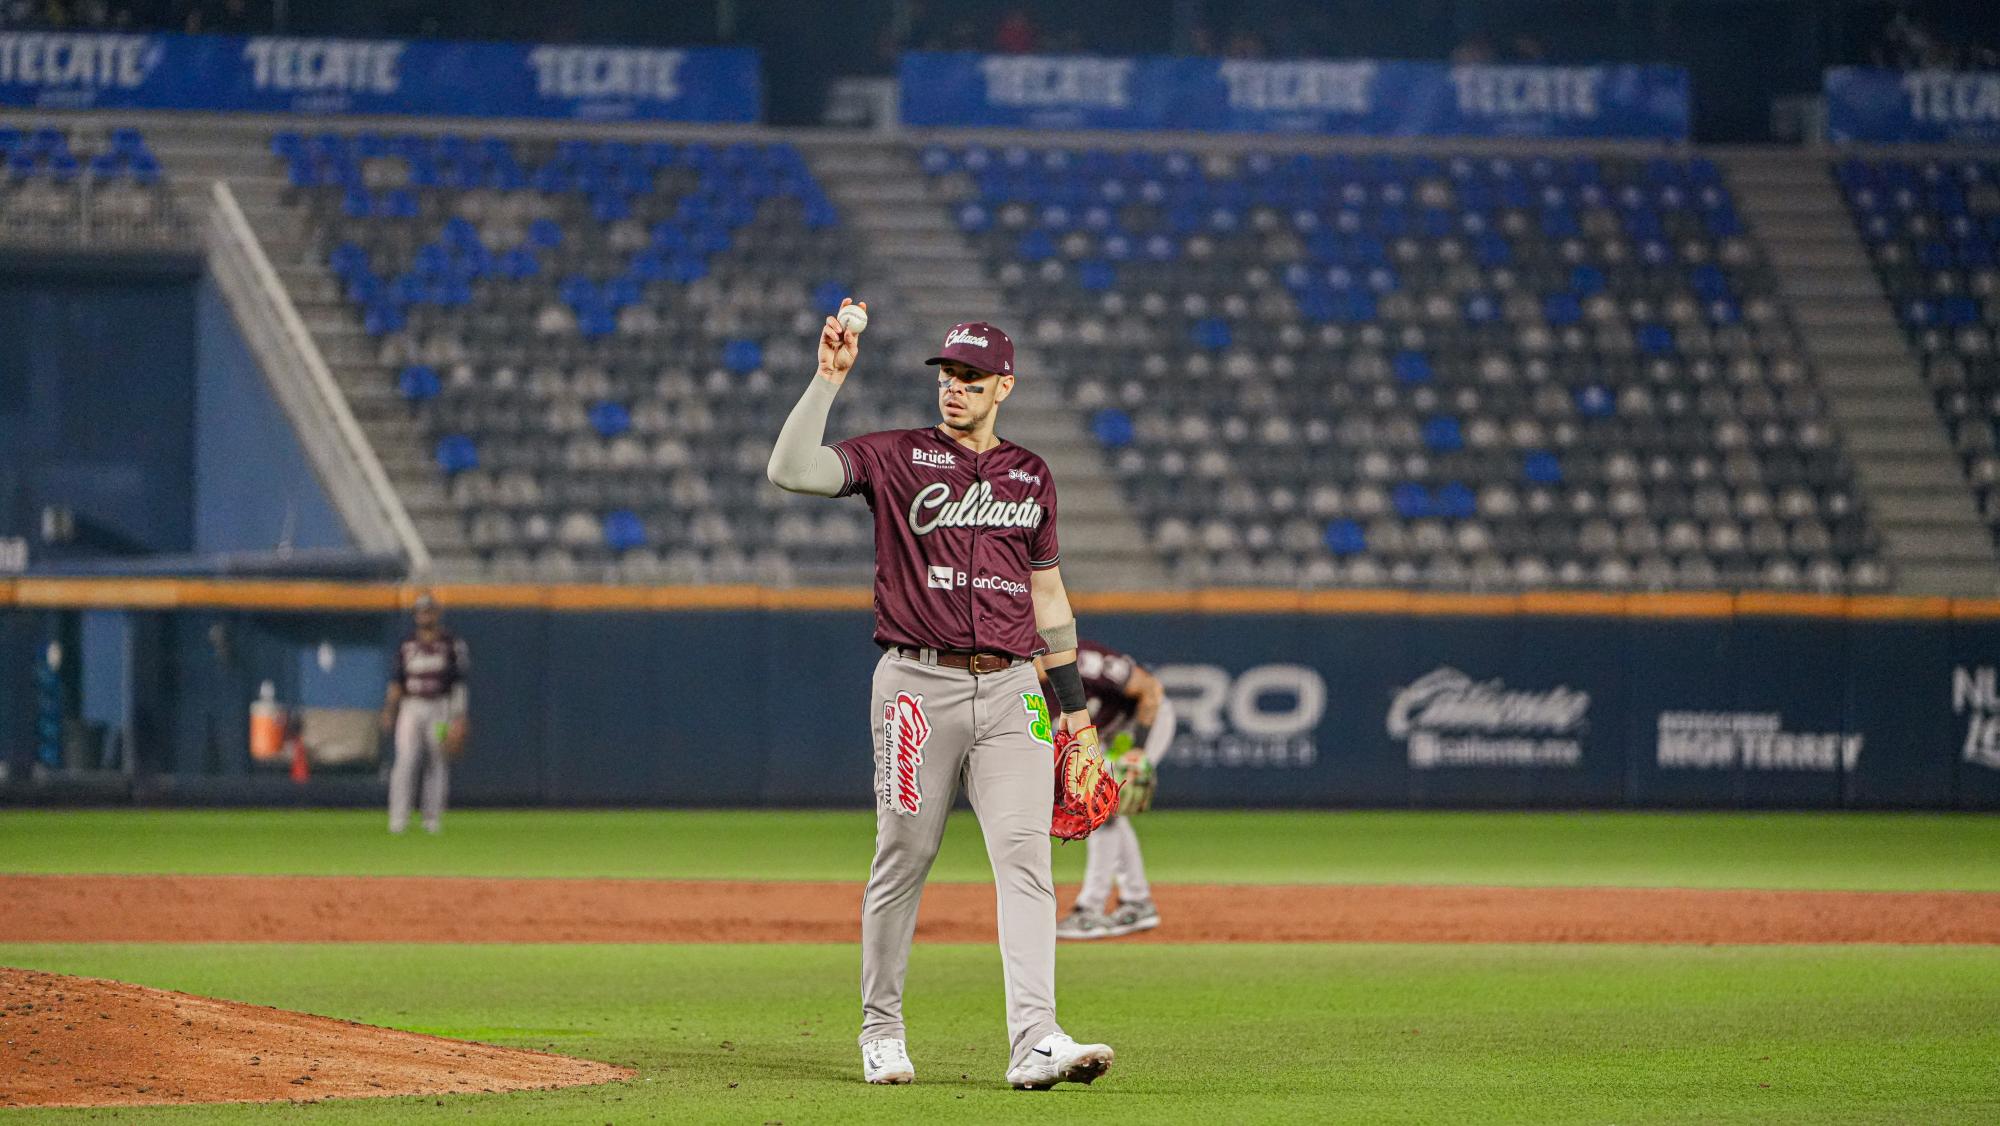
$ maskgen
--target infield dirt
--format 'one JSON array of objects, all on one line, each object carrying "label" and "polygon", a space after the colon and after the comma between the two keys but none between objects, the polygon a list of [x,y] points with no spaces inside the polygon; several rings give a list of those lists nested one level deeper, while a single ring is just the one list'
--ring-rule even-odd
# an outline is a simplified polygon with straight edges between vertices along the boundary
[{"label": "infield dirt", "polygon": [[[392,877],[108,876],[0,876],[0,942],[177,941],[537,943],[541,942],[854,942],[859,938],[860,887],[850,883]],[[1155,894],[1165,923],[1159,930],[1121,942],[1569,942],[1707,944],[1832,943],[2000,943],[2000,893],[1376,886],[1160,885]],[[942,942],[991,942],[996,929],[991,885],[939,883],[925,889],[917,938]],[[1063,888],[1058,900],[1067,905],[1075,889]]]},{"label": "infield dirt", "polygon": [[[854,942],[859,934],[860,888],[850,883],[390,877],[114,876],[0,876],[0,942],[418,942],[457,943],[680,942]],[[616,1081],[632,1073],[610,1065],[439,1038],[113,982],[0,968],[0,1105],[86,1106],[293,1100],[536,1089]],[[1254,942],[1763,944],[1774,943],[2000,943],[2000,892],[1941,893],[1506,887],[1167,885],[1155,889],[1164,922],[1159,930],[1119,941],[1199,943]],[[995,928],[991,885],[939,883],[925,891],[917,937],[930,942],[991,942]]]}]

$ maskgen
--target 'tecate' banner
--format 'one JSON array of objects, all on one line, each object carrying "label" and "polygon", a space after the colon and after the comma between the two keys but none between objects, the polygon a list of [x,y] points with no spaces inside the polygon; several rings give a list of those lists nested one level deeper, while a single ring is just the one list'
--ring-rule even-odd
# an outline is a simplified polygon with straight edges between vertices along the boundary
[{"label": "'tecate' banner", "polygon": [[1989,144],[2000,142],[2000,73],[1976,73],[1938,70],[1902,71],[1878,68],[1851,67],[1828,70],[1824,78],[1829,138],[1834,141],[1868,143],[1964,143]]},{"label": "'tecate' banner", "polygon": [[763,110],[758,52],[745,48],[664,49],[355,39],[31,32],[0,32],[0,105],[48,109],[151,109],[328,114],[388,114],[721,122],[755,122]]},{"label": "'tecate' banner", "polygon": [[993,55],[963,52],[909,52],[901,60],[902,121],[908,125],[1226,131],[1298,131],[1367,136],[1424,136],[1685,139],[1690,129],[1689,79],[1685,69],[1669,66],[1489,66],[1380,61],[1268,61],[1156,56],[1136,57]]}]

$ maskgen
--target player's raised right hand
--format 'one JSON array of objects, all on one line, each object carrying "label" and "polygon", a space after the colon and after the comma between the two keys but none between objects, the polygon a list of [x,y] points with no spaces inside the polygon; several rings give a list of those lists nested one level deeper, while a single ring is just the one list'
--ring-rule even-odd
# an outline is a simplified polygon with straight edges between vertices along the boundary
[{"label": "player's raised right hand", "polygon": [[[839,323],[835,314],[825,319],[818,344],[818,376],[836,385],[843,383],[846,375],[853,365],[857,355],[859,333],[854,332]],[[844,308],[854,303],[852,298],[843,298],[840,307]],[[867,309],[864,301],[860,308]]]}]

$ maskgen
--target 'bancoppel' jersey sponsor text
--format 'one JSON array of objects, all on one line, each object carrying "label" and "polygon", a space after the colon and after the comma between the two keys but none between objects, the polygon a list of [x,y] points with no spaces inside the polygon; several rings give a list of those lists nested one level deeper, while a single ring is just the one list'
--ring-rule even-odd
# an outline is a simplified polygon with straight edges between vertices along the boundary
[{"label": "'bancoppel' jersey sponsor text", "polygon": [[1576,767],[1583,759],[1579,735],[1586,725],[1590,694],[1564,685],[1540,691],[1511,690],[1500,680],[1477,681],[1455,668],[1440,667],[1395,693],[1386,720],[1389,736],[1406,742],[1410,769],[1458,767]]},{"label": "'bancoppel' jersey sponsor text", "polygon": [[2000,673],[1994,666],[1958,667],[1953,670],[1951,688],[1953,712],[1967,720],[1961,751],[1964,761],[2000,771]]},{"label": "'bancoppel' jersey sponsor text", "polygon": [[1315,733],[1326,711],[1328,689],[1321,675],[1310,667],[1293,664],[1261,664],[1234,675],[1222,667],[1204,664],[1167,664],[1154,668],[1186,734],[1174,743],[1175,763],[1203,767],[1300,768],[1313,766],[1319,756]]},{"label": "'bancoppel' jersey sponsor text", "polygon": [[1658,715],[1656,761],[1659,769],[1843,772],[1853,770],[1861,754],[1864,737],[1859,734],[1786,732],[1780,714],[1682,711]]}]

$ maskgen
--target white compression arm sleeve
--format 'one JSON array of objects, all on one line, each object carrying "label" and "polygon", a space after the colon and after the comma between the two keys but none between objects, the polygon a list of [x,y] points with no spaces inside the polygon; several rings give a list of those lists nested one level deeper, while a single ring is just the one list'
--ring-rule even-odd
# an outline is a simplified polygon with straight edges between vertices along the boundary
[{"label": "white compression arm sleeve", "polygon": [[1157,767],[1171,747],[1175,736],[1177,719],[1171,700],[1163,698],[1160,702],[1152,725],[1149,731],[1146,744],[1142,749],[1149,762]]},{"label": "white compression arm sleeve", "polygon": [[829,497],[836,496],[847,481],[840,455],[823,443],[826,424],[838,387],[816,375],[784,423],[767,465],[767,477],[774,484],[791,492]]}]

